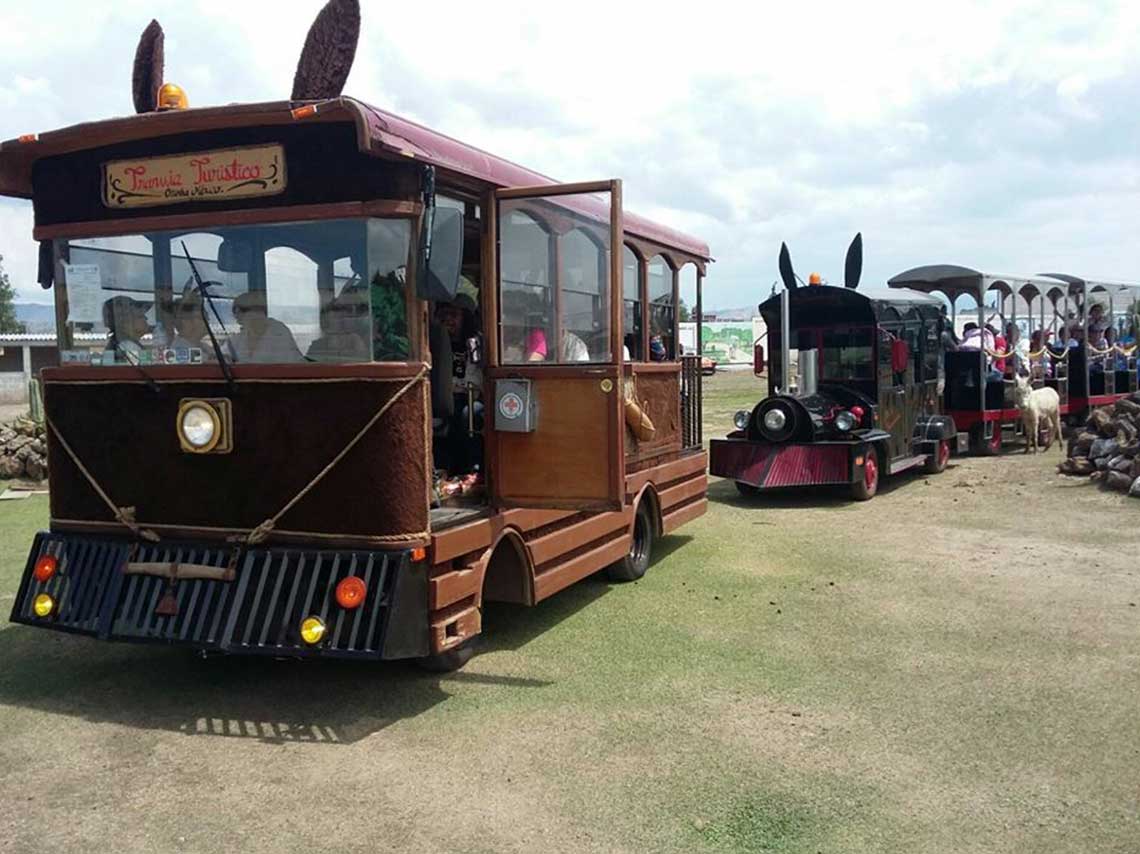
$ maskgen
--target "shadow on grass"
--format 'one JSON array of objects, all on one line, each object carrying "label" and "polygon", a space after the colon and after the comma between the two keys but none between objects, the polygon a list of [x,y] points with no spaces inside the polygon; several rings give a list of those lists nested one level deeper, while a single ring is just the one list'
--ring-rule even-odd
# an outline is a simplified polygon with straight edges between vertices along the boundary
[{"label": "shadow on grass", "polygon": [[[611,582],[603,570],[582,580],[532,608],[493,602],[485,603],[483,610],[483,626],[485,634],[480,638],[479,652],[488,652],[520,649],[537,637],[602,597],[626,584]],[[693,539],[692,535],[670,535],[655,541],[652,562],[647,572],[653,573],[660,563]]]},{"label": "shadow on grass", "polygon": [[[550,682],[471,669],[445,674],[427,673],[411,662],[274,659],[264,657],[212,655],[204,658],[186,649],[146,644],[113,643],[15,625],[0,632],[0,703],[98,722],[109,722],[142,729],[279,742],[353,743],[403,719],[416,717],[449,698],[448,685],[464,684],[513,689],[543,688]],[[516,650],[610,592],[614,585],[600,572],[530,609],[488,602],[484,614],[485,635],[479,639],[479,652]],[[656,560],[666,557],[692,538],[672,535],[658,542]]]}]

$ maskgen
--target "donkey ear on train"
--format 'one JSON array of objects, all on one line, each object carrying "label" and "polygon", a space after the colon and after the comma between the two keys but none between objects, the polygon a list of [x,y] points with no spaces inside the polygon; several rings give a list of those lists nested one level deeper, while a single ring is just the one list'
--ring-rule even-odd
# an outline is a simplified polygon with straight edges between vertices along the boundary
[{"label": "donkey ear on train", "polygon": [[863,263],[863,248],[861,232],[856,234],[848,249],[845,264],[845,274],[844,283],[847,288],[856,289],[860,280]]},{"label": "donkey ear on train", "polygon": [[358,0],[329,0],[318,14],[309,31],[296,68],[291,100],[319,100],[336,98],[342,93],[352,66],[360,34],[360,9]]},{"label": "donkey ear on train", "polygon": [[791,290],[797,287],[796,279],[789,252],[786,243],[782,243],[779,255],[779,259],[778,263],[780,275],[786,289]]},{"label": "donkey ear on train", "polygon": [[132,73],[132,89],[133,101],[137,114],[153,112],[157,106],[159,88],[163,85],[164,62],[164,32],[157,20],[152,20],[142,32],[136,51]]}]

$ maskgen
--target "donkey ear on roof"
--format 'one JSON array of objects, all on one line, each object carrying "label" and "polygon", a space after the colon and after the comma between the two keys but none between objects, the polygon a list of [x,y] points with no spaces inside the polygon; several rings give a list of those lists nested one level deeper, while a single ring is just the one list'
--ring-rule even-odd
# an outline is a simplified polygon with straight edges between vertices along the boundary
[{"label": "donkey ear on roof", "polygon": [[334,99],[342,93],[354,60],[360,31],[360,9],[358,0],[330,0],[318,14],[308,33],[296,70],[291,97],[292,101]]},{"label": "donkey ear on roof", "polygon": [[779,272],[786,289],[791,290],[796,288],[797,284],[794,271],[786,243],[782,243],[779,255]]},{"label": "donkey ear on roof", "polygon": [[164,64],[164,32],[157,20],[152,20],[141,34],[135,56],[132,74],[132,91],[134,106],[137,113],[146,113],[154,111],[157,106],[158,91],[163,82]]},{"label": "donkey ear on roof", "polygon": [[861,232],[856,234],[848,250],[845,265],[845,276],[844,283],[847,288],[853,289],[857,287],[861,277],[863,262],[863,246]]}]

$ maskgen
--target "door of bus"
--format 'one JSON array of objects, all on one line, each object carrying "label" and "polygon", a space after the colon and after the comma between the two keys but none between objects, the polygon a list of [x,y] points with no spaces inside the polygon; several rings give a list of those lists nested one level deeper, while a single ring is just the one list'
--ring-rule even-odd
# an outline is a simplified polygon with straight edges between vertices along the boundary
[{"label": "door of bus", "polygon": [[493,340],[488,348],[488,436],[490,492],[496,506],[619,510],[625,502],[622,319],[622,248],[621,181],[614,180],[594,183],[505,189],[494,192],[486,227],[495,231],[487,241],[494,254]]}]

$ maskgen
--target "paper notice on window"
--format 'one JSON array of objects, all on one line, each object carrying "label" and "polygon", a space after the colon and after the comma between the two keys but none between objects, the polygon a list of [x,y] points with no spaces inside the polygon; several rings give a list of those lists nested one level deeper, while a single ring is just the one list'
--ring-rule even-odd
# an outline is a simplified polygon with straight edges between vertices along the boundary
[{"label": "paper notice on window", "polygon": [[68,302],[68,322],[102,323],[102,291],[100,269],[96,264],[65,264],[64,268]]}]

